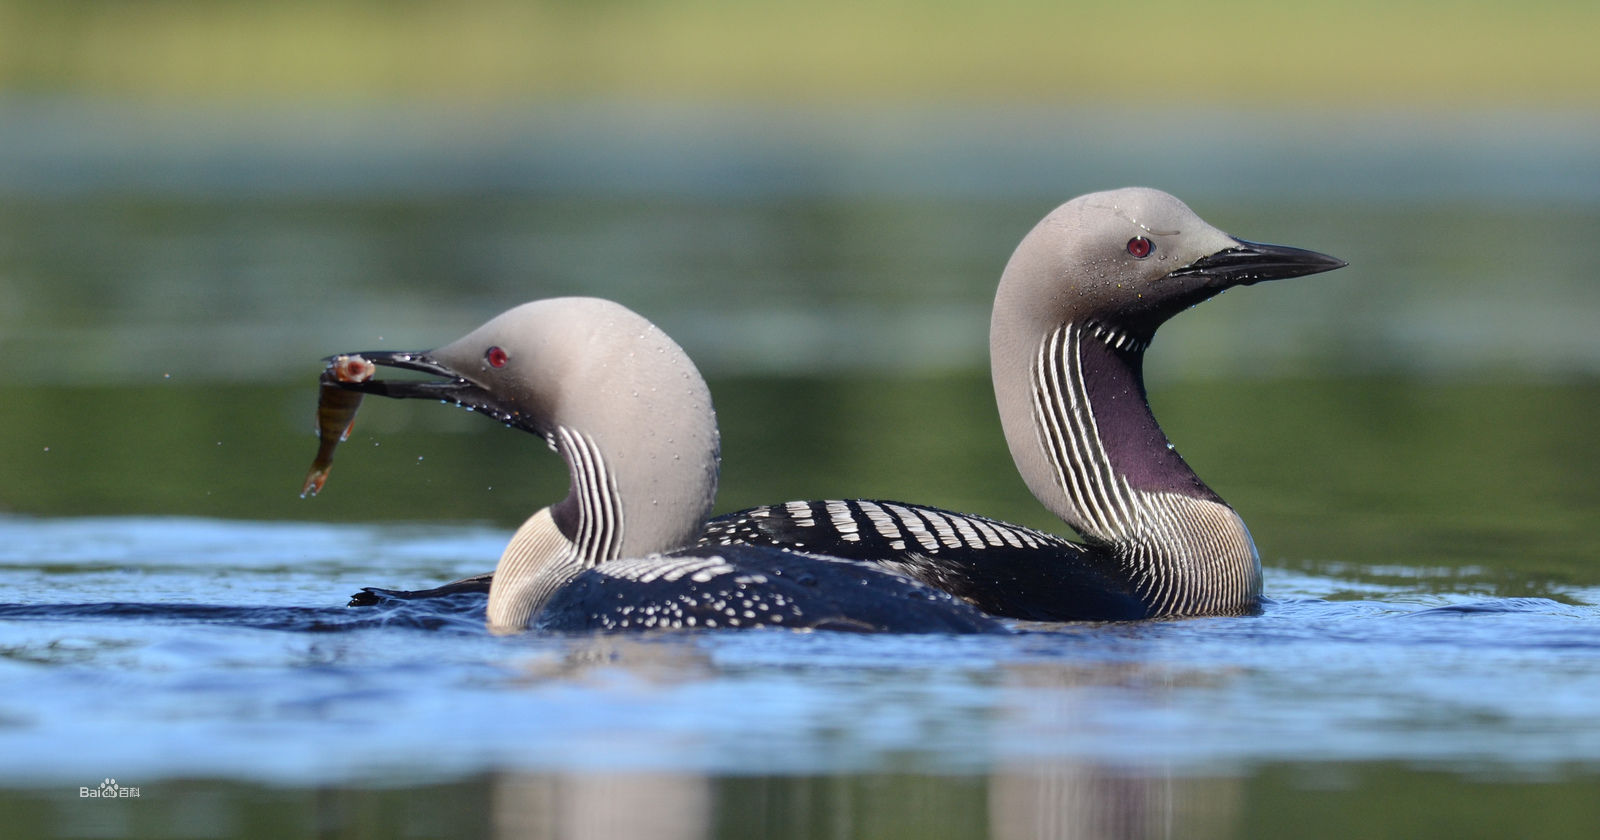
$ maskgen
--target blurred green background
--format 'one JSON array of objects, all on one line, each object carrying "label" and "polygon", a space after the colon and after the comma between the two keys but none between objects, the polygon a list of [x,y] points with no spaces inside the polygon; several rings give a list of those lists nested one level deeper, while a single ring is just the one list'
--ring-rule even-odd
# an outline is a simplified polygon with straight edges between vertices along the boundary
[{"label": "blurred green background", "polygon": [[324,2],[8,0],[0,6],[0,85],[18,91],[154,98],[267,99],[397,97],[459,102],[602,97],[763,102],[942,101],[1146,104],[1151,107],[1210,102],[1256,107],[1306,104],[1483,107],[1510,103],[1591,107],[1600,99],[1600,62],[1593,47],[1600,9],[1579,0],[1415,0],[1288,4],[1249,0],[1123,3],[964,0],[782,3],[733,0],[515,2],[511,0]]}]

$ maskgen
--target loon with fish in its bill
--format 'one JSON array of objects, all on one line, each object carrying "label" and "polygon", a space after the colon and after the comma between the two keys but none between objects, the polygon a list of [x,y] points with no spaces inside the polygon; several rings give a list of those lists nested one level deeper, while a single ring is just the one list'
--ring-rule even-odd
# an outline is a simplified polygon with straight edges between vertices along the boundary
[{"label": "loon with fish in its bill", "polygon": [[[714,500],[719,468],[719,435],[708,387],[686,353],[655,325],[620,304],[596,298],[552,298],[514,307],[449,345],[427,352],[365,352],[332,357],[322,379],[322,445],[306,488],[321,489],[331,457],[330,438],[346,434],[356,406],[341,393],[433,399],[456,404],[543,438],[565,460],[572,483],[567,497],[536,512],[511,537],[488,586],[487,623],[491,632],[769,628],[901,633],[1003,633],[1005,626],[958,598],[873,564],[766,546],[686,547],[702,532]],[[420,372],[429,378],[385,378],[386,370]]]}]

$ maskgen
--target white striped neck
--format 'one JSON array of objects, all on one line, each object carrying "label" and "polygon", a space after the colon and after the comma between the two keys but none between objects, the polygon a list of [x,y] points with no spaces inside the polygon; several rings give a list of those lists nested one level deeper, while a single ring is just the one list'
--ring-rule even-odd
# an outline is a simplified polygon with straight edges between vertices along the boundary
[{"label": "white striped neck", "polygon": [[504,550],[497,566],[487,608],[488,626],[493,633],[519,633],[559,589],[583,571],[620,556],[626,530],[626,516],[614,474],[594,440],[582,432],[558,425],[548,440],[567,463],[572,483],[567,497],[557,504],[540,509],[519,527]]},{"label": "white striped neck", "polygon": [[1142,359],[1149,340],[1095,321],[1063,322],[1040,337],[1027,364],[995,365],[995,384],[1007,438],[1023,478],[1038,499],[1091,543],[1105,547],[1133,581],[1138,594],[1157,611],[1167,613],[1209,612],[1260,595],[1259,559],[1251,537],[1241,518],[1194,473],[1168,440],[1149,408],[1142,376]]},{"label": "white striped neck", "polygon": [[486,611],[487,626],[492,633],[520,633],[542,609],[555,592],[592,564],[580,557],[575,543],[564,535],[552,517],[552,508],[546,507],[539,510],[519,527],[504,550],[495,570]]},{"label": "white striped neck", "polygon": [[[568,465],[572,485],[566,498],[533,514],[512,536],[497,565],[486,614],[491,632],[518,633],[534,619],[558,590],[587,569],[625,557],[639,557],[686,545],[702,528],[714,496],[715,474],[695,465],[696,461],[669,454],[614,464],[593,436],[571,428],[558,425],[548,439]],[[664,490],[670,494],[671,505],[660,504],[653,497]]]},{"label": "white striped neck", "polygon": [[626,532],[627,519],[615,476],[594,440],[582,432],[559,425],[550,437],[552,446],[567,463],[571,481],[568,497],[548,509],[552,524],[572,547],[573,557],[586,568],[620,556]]}]

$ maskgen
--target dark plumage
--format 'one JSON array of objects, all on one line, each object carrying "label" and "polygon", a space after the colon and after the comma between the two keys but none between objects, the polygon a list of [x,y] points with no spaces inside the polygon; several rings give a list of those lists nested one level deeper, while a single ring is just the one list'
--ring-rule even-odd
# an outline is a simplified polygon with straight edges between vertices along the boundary
[{"label": "dark plumage", "polygon": [[918,505],[876,500],[834,500],[791,503],[754,508],[712,519],[698,544],[709,549],[740,545],[788,546],[830,556],[870,562],[947,592],[991,614],[1029,620],[1115,620],[1144,618],[1148,612],[1135,593],[1127,590],[1115,570],[1101,570],[1102,555],[1054,535],[986,518]]},{"label": "dark plumage", "polygon": [[703,549],[645,558],[607,562],[580,574],[551,596],[532,626],[553,631],[695,629],[719,629],[769,627],[857,632],[924,633],[978,633],[1003,631],[1003,625],[955,597],[868,564],[748,546],[729,546],[712,551]]}]

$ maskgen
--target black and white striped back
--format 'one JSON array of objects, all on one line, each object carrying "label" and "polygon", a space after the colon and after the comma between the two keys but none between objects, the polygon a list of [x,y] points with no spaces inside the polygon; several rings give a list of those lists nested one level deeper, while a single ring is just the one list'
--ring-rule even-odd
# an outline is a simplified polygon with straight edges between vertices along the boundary
[{"label": "black and white striped back", "polygon": [[797,501],[748,509],[712,519],[696,545],[703,551],[742,545],[773,546],[866,562],[948,592],[993,615],[1030,620],[1121,620],[1148,617],[1149,610],[1127,584],[1127,575],[1116,571],[1121,561],[1110,551],[1071,542],[1047,533],[993,519],[921,505],[879,500]]}]

